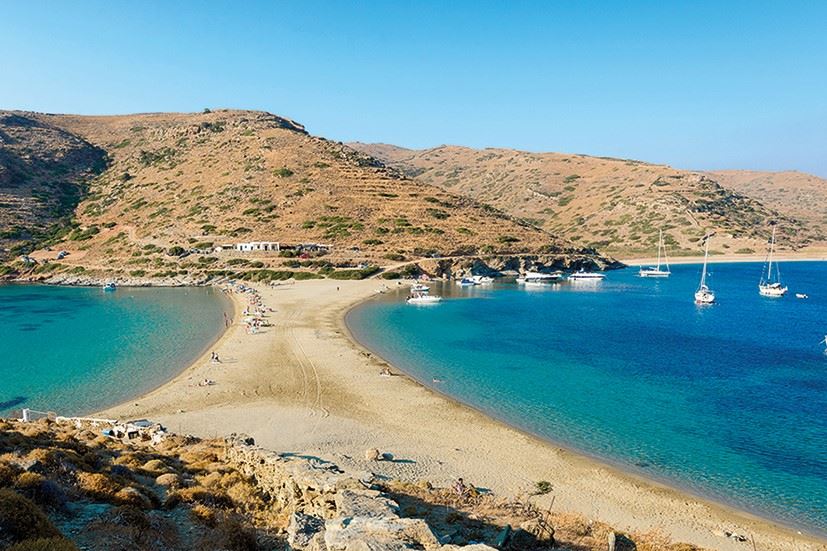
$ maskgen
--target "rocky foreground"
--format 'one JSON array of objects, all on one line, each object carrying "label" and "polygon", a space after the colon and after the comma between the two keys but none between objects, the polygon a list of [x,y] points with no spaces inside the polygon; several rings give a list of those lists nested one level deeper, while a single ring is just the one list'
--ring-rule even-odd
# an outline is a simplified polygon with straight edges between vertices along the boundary
[{"label": "rocky foreground", "polygon": [[[434,488],[426,481],[414,484],[384,480],[369,472],[348,472],[318,458],[265,450],[243,435],[220,440],[204,440],[165,433],[157,427],[125,430],[108,436],[109,425],[68,420],[60,422],[45,420],[30,423],[0,420],[0,548],[12,550],[220,550],[294,549],[315,551],[501,549],[624,549],[690,551],[697,547],[669,543],[656,535],[622,535],[601,524],[576,516],[538,510],[530,500],[508,500],[479,492],[470,485],[446,489]],[[386,459],[378,450],[367,450],[374,460]]]}]

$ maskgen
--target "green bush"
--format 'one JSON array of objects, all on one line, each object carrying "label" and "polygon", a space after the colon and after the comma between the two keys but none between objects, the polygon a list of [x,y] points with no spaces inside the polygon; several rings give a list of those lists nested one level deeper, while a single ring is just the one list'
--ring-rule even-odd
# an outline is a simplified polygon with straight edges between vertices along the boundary
[{"label": "green bush", "polygon": [[291,177],[289,176],[295,175],[293,171],[286,167],[282,167],[278,169],[275,169],[272,173],[276,176],[282,178]]},{"label": "green bush", "polygon": [[332,272],[327,276],[331,279],[342,280],[360,280],[365,279],[379,272],[381,269],[377,266],[370,266],[366,268],[350,270],[337,270]]}]

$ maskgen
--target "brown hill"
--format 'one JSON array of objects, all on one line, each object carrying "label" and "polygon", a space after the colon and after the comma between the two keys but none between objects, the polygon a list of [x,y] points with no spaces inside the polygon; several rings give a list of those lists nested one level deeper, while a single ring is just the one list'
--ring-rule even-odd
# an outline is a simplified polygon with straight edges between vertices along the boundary
[{"label": "brown hill", "polygon": [[105,167],[106,153],[77,136],[44,122],[15,113],[0,112],[0,260],[4,251],[42,234],[51,226],[72,213],[85,191],[84,182]]},{"label": "brown hill", "polygon": [[351,144],[354,148],[376,157],[419,182],[471,197],[523,218],[559,236],[618,255],[632,256],[652,253],[656,247],[659,229],[663,229],[672,254],[698,254],[704,233],[715,230],[714,250],[728,253],[762,251],[765,246],[769,221],[778,220],[781,233],[779,240],[782,248],[800,248],[825,238],[819,226],[811,226],[808,219],[781,203],[770,202],[777,211],[756,199],[760,194],[742,193],[722,185],[716,177],[704,173],[684,171],[640,161],[555,153],[533,153],[503,149],[477,150],[453,145],[424,150],[410,150],[383,144]]},{"label": "brown hill", "polygon": [[[33,253],[33,258],[52,261],[35,269],[38,275],[60,273],[120,277],[186,277],[209,272],[230,277],[247,268],[280,270],[301,267],[299,261],[271,255],[251,261],[249,256],[210,253],[213,246],[244,241],[273,241],[290,244],[319,243],[332,245],[332,253],[319,260],[303,259],[303,265],[326,270],[360,263],[387,264],[427,256],[536,253],[592,254],[571,247],[542,230],[474,200],[403,177],[380,162],[345,145],[308,134],[300,124],[268,113],[223,110],[196,114],[147,114],[123,116],[85,116],[6,113],[5,117],[26,121],[30,128],[51,127],[107,153],[109,164],[105,171],[88,182],[88,193],[77,207],[73,229],[50,244],[51,250]],[[59,263],[54,261],[55,252],[62,249],[71,253]],[[179,259],[180,252],[195,248],[203,253]],[[257,277],[281,277],[285,274],[259,273]],[[50,143],[43,143],[42,155],[51,151]]]},{"label": "brown hill", "polygon": [[739,170],[721,171],[709,173],[711,177],[717,180],[725,187],[769,205],[788,216],[794,217],[805,222],[808,227],[816,230],[823,235],[827,235],[827,180],[813,175],[795,171],[773,172],[766,172]]}]

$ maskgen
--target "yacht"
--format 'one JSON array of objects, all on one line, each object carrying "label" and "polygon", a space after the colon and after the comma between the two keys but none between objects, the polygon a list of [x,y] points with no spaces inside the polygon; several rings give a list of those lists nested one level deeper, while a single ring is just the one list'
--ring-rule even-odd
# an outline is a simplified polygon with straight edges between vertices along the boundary
[{"label": "yacht", "polygon": [[560,280],[562,275],[560,272],[546,273],[528,271],[516,279],[518,284],[531,285],[539,285],[555,283]]},{"label": "yacht", "polygon": [[432,295],[425,293],[419,292],[421,293],[412,293],[406,300],[407,304],[421,305],[434,304],[438,303],[443,299],[437,295]]},{"label": "yacht", "polygon": [[605,274],[598,272],[588,272],[582,269],[580,271],[573,273],[568,276],[568,279],[572,281],[591,281],[596,282],[601,281],[606,278]]},{"label": "yacht", "polygon": [[[639,271],[639,277],[659,277],[661,278],[668,277],[672,274],[671,273],[665,248],[663,238],[663,233],[661,229],[659,236],[657,259],[657,262],[656,266],[645,267],[641,267]],[[663,255],[665,269],[662,268],[661,259],[662,251]]]},{"label": "yacht", "polygon": [[715,294],[706,284],[709,241],[712,235],[711,233],[705,237],[705,254],[701,278],[699,286],[694,295],[695,303],[701,305],[713,304],[715,301]]},{"label": "yacht", "polygon": [[[780,278],[780,271],[778,267],[778,263],[773,264],[773,258],[776,228],[773,223],[772,233],[770,241],[766,267],[762,272],[762,276],[759,285],[759,294],[764,297],[779,298],[786,294],[788,287],[782,285]],[[773,278],[773,268],[775,268],[775,278]]]}]

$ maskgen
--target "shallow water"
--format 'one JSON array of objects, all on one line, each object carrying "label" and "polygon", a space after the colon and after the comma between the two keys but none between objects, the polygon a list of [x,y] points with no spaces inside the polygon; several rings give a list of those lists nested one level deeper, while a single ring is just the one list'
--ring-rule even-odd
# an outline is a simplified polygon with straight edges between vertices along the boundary
[{"label": "shallow water", "polygon": [[[564,284],[531,291],[508,283],[460,290],[456,285],[435,285],[432,291],[450,296],[438,306],[407,306],[400,293],[369,302],[349,313],[347,323],[358,340],[423,383],[527,431],[662,481],[813,532],[827,535],[827,357],[820,341],[827,332],[827,262],[783,263],[782,275],[791,293],[780,300],[759,297],[757,288],[761,264],[718,264],[711,266],[710,286],[718,294],[718,305],[697,308],[692,299],[701,269],[696,265],[675,266],[670,279],[654,280],[636,278],[636,268],[611,272],[603,283]],[[808,293],[808,300],[795,299],[795,292]]]},{"label": "shallow water", "polygon": [[104,292],[99,288],[85,288],[30,285],[0,285],[0,416],[25,407],[67,415],[85,414],[111,406],[155,388],[175,375],[198,357],[223,329],[223,313],[229,310],[230,302],[217,291],[207,288],[121,288],[114,292]]}]

